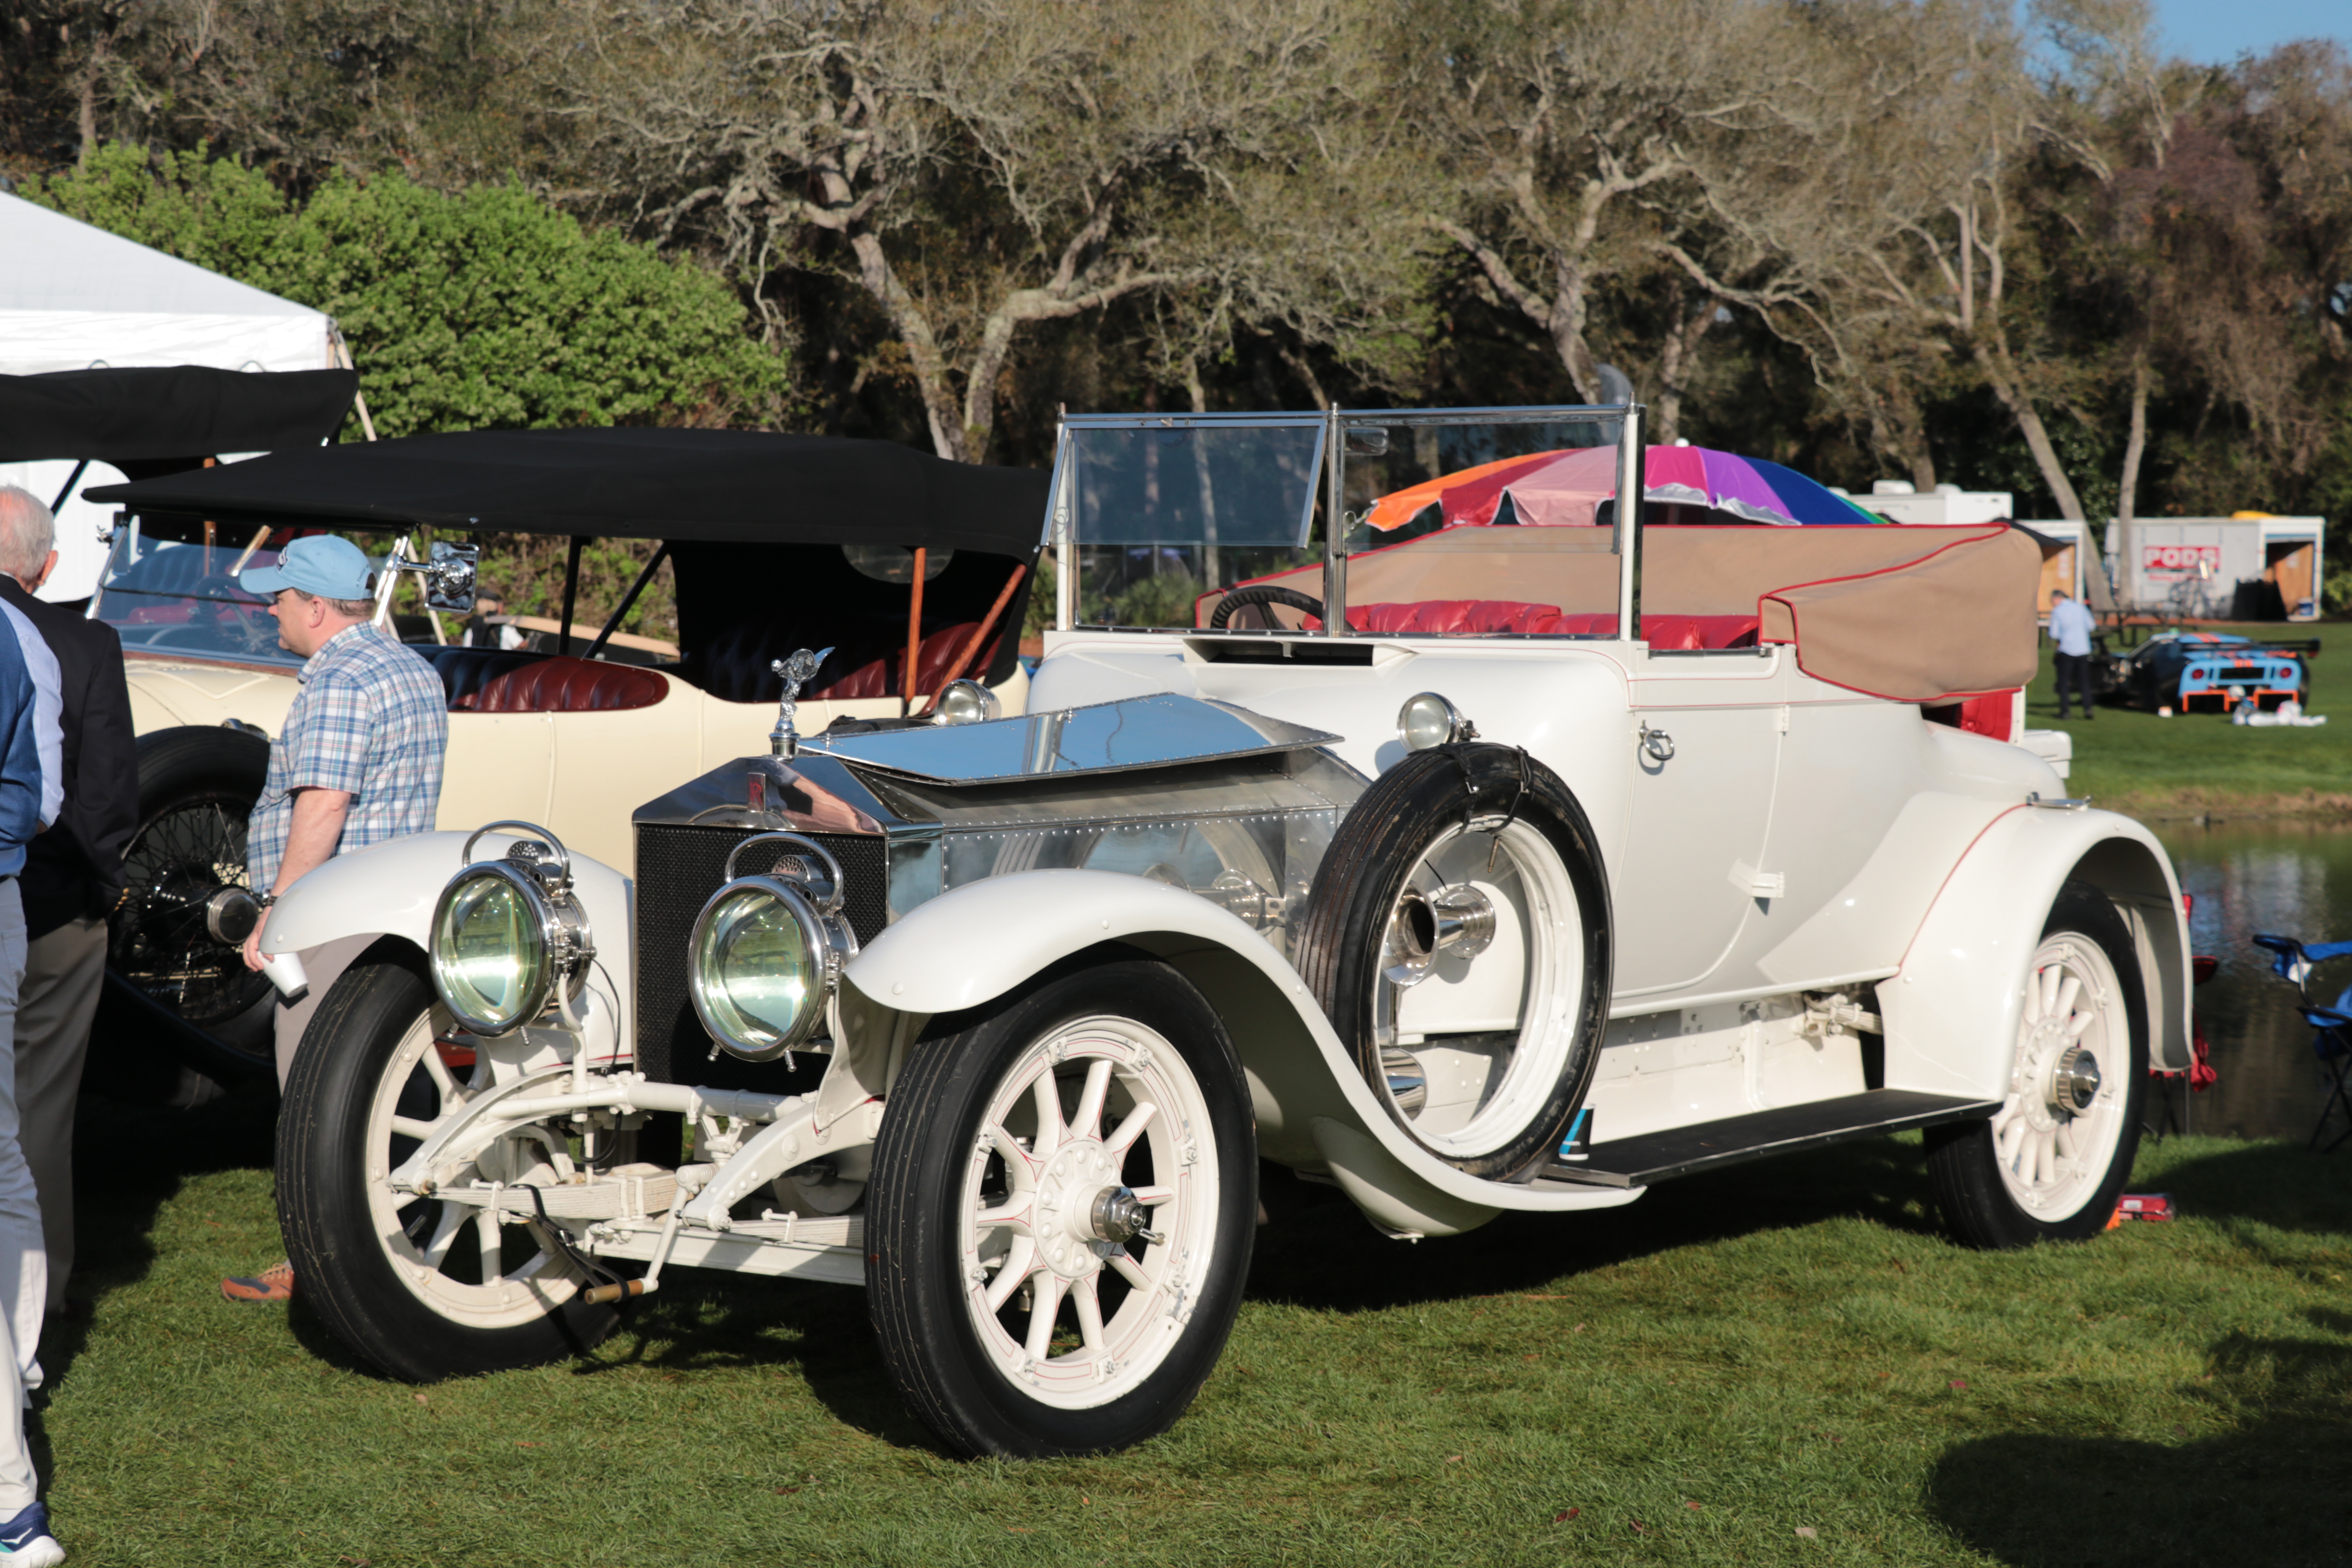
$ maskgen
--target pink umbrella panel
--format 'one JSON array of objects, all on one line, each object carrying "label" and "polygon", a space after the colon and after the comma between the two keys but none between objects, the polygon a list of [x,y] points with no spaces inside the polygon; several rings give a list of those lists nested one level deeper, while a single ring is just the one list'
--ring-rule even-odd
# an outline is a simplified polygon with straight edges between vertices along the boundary
[{"label": "pink umbrella panel", "polygon": [[[1437,504],[1444,527],[1494,524],[1507,497],[1518,524],[1533,526],[1593,526],[1601,502],[1614,499],[1618,451],[1604,446],[1550,453],[1479,467],[1400,490],[1377,501],[1366,521],[1377,531],[1392,531]],[[1702,447],[1652,446],[1645,453],[1643,498],[1650,502],[1695,506],[1759,524],[1783,526],[1820,523],[1877,523],[1883,521],[1808,478],[1780,465]]]}]

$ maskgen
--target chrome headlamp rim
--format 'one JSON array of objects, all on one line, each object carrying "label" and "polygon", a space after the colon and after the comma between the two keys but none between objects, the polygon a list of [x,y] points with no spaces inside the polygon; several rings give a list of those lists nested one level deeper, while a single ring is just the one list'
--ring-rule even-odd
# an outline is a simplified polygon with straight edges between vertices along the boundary
[{"label": "chrome headlamp rim", "polygon": [[[436,994],[460,1028],[478,1037],[495,1039],[542,1018],[562,1000],[576,1001],[584,991],[588,968],[595,952],[590,922],[573,894],[569,852],[553,833],[530,822],[507,818],[478,828],[467,839],[461,855],[468,861],[445,886],[436,900],[428,934],[428,963]],[[447,975],[454,963],[443,952],[443,932],[451,905],[467,885],[486,877],[502,881],[518,894],[530,918],[523,923],[527,940],[539,949],[540,980],[529,988],[517,1007],[496,1014],[477,1013],[463,1003]],[[501,828],[525,828],[532,837],[520,837],[504,858],[473,861],[472,851],[484,837]],[[552,854],[552,860],[517,853],[535,839]]]},{"label": "chrome headlamp rim", "polygon": [[[859,942],[846,921],[829,909],[824,910],[799,882],[771,875],[752,875],[732,879],[714,893],[697,916],[689,938],[687,968],[688,989],[696,1015],[711,1038],[729,1054],[754,1063],[775,1060],[811,1040],[828,1014],[844,967],[859,952]],[[809,993],[793,1019],[772,1038],[744,1038],[719,1014],[707,984],[704,953],[715,920],[730,899],[752,891],[774,900],[796,923],[803,950],[812,959]],[[761,835],[766,838],[796,838],[794,834]]]},{"label": "chrome headlamp rim", "polygon": [[[1422,691],[1409,698],[1399,708],[1396,723],[1399,740],[1408,752],[1434,749],[1438,746],[1475,739],[1477,735],[1475,727],[1449,699],[1435,691]],[[1444,717],[1445,731],[1443,739],[1416,746],[1412,737],[1412,719],[1415,710],[1424,704],[1434,704]]]}]

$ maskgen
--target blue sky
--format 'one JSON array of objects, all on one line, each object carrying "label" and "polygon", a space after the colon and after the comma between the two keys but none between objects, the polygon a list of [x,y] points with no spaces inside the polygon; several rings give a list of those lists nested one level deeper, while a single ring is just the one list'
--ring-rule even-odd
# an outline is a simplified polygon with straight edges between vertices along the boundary
[{"label": "blue sky", "polygon": [[2331,37],[2352,47],[2352,0],[2230,0],[2224,5],[2210,0],[2156,0],[2156,8],[2166,43],[2173,52],[2200,62],[2224,63],[2245,52],[2261,53],[2280,43],[2301,37]]}]

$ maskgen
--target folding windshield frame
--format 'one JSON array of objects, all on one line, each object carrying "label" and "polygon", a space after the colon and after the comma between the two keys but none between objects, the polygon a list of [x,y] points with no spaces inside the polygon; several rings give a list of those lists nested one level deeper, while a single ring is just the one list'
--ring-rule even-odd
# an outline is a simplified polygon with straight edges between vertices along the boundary
[{"label": "folding windshield frame", "polygon": [[[1354,428],[1588,423],[1616,426],[1616,496],[1610,552],[1619,558],[1616,639],[1631,639],[1636,631],[1637,556],[1644,486],[1643,405],[1637,404],[1394,410],[1330,408],[1318,413],[1118,415],[1064,415],[1059,424],[1050,507],[1042,543],[1057,551],[1055,627],[1064,633],[1076,629],[1079,588],[1072,432],[1087,429],[1321,427],[1318,454],[1324,471],[1323,637],[1360,637],[1347,624],[1347,529],[1344,510],[1346,435]],[[1310,531],[1314,500],[1310,488],[1300,531],[1302,541]]]}]

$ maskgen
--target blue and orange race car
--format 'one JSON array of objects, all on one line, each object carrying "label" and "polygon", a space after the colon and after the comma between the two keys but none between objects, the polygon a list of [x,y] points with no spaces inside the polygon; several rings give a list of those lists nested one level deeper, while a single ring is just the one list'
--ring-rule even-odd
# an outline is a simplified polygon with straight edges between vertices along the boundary
[{"label": "blue and orange race car", "polygon": [[2202,631],[2159,632],[2132,649],[2108,657],[2103,683],[2107,699],[2151,710],[2166,706],[2181,712],[2202,710],[2227,712],[2249,703],[2266,712],[2289,700],[2305,703],[2309,688],[2307,660],[2320,650],[2318,639],[2263,643],[2238,635]]}]

